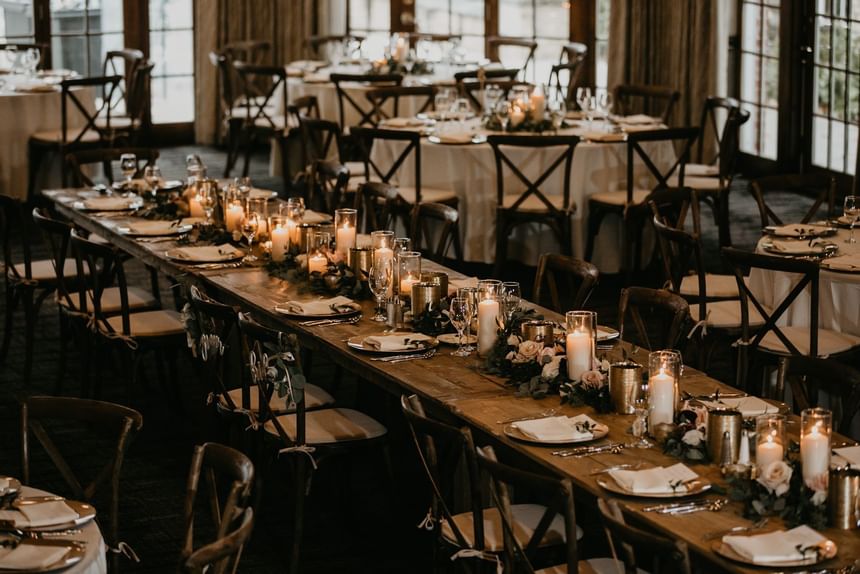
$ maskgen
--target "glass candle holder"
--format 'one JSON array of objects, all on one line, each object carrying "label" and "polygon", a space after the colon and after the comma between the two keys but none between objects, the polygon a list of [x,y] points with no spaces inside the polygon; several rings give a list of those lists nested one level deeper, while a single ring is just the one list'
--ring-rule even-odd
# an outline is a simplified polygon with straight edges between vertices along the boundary
[{"label": "glass candle holder", "polygon": [[232,200],[228,205],[225,212],[225,220],[226,230],[231,233],[240,229],[242,221],[244,220],[245,212],[241,200]]},{"label": "glass candle holder", "polygon": [[261,240],[268,239],[269,235],[268,218],[268,201],[264,198],[249,198],[247,201],[247,206],[246,213],[251,214],[256,214],[258,221],[257,237]]},{"label": "glass candle holder", "polygon": [[271,256],[273,261],[278,262],[284,261],[287,252],[289,251],[291,231],[289,225],[290,221],[288,217],[281,215],[274,215],[269,218],[268,226],[269,225],[271,240]]},{"label": "glass candle holder", "polygon": [[398,278],[397,283],[399,296],[404,299],[411,297],[412,287],[414,283],[420,282],[421,272],[421,253],[412,251],[404,251],[397,254],[396,262],[397,260]]},{"label": "glass candle holder", "polygon": [[354,209],[336,209],[334,220],[336,251],[341,255],[344,261],[347,257],[350,249],[356,247],[357,227],[357,211]]},{"label": "glass candle holder", "polygon": [[756,417],[756,445],[755,449],[756,465],[760,472],[769,465],[775,462],[784,460],[787,444],[785,430],[786,420],[785,416],[777,414],[766,414]]},{"label": "glass candle holder", "polygon": [[682,362],[680,353],[672,350],[662,350],[649,353],[649,430],[653,433],[658,424],[673,424],[679,395],[679,388],[678,384],[680,377]]},{"label": "glass candle holder", "polygon": [[378,261],[387,259],[393,262],[394,258],[394,231],[383,230],[381,231],[375,231],[371,232],[371,247],[373,250],[373,262],[375,266]]},{"label": "glass candle holder", "polygon": [[478,282],[478,300],[477,309],[478,331],[478,354],[485,357],[494,346],[497,338],[498,322],[501,310],[501,304],[499,300],[501,287],[501,282],[494,280],[483,280]]},{"label": "glass candle holder", "polygon": [[568,378],[572,381],[581,380],[583,373],[592,370],[593,359],[595,354],[596,334],[596,313],[591,311],[570,311],[565,314],[566,324],[566,337],[565,341],[567,370]]},{"label": "glass candle holder", "polygon": [[311,233],[308,249],[308,271],[309,275],[316,272],[323,274],[327,271],[329,260],[328,255],[331,238],[330,234],[326,232],[318,232]]},{"label": "glass candle holder", "polygon": [[411,239],[403,237],[404,238],[394,238],[392,242],[392,247],[394,255],[395,264],[394,269],[394,276],[393,281],[394,285],[399,286],[400,281],[399,270],[399,264],[397,264],[398,257],[398,253],[412,251],[411,244]]},{"label": "glass candle holder", "polygon": [[801,414],[800,443],[800,455],[803,479],[806,486],[816,491],[826,491],[828,486],[831,446],[832,424],[832,412],[822,408],[804,409]]}]

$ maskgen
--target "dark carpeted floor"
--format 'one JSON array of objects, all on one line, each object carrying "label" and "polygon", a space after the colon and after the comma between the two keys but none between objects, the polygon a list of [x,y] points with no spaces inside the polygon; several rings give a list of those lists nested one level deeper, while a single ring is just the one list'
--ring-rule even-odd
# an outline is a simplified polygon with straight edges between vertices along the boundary
[{"label": "dark carpeted floor", "polygon": [[[429,572],[431,556],[429,535],[415,526],[423,515],[428,498],[426,486],[391,400],[378,390],[359,385],[349,375],[338,389],[338,401],[349,406],[355,404],[384,420],[392,432],[397,488],[389,489],[376,461],[360,459],[345,467],[323,467],[315,476],[307,511],[307,526],[302,559],[305,572]],[[169,400],[159,385],[150,360],[148,382],[131,391],[131,404],[145,415],[144,429],[132,446],[123,468],[120,534],[141,556],[141,564],[124,563],[125,572],[166,572],[174,569],[182,536],[182,508],[186,476],[193,445],[211,438],[206,418],[201,417],[205,392],[186,360],[180,363],[182,409],[168,407]],[[0,372],[0,437],[0,474],[20,475],[18,409],[15,397],[21,394],[52,394],[57,374],[59,339],[56,304],[49,300],[43,307],[38,323],[36,365],[29,386],[22,381],[23,339],[20,314],[13,334],[12,349]],[[267,477],[252,541],[245,552],[240,570],[244,572],[283,572],[288,556],[287,494],[290,486],[284,469],[275,465]],[[758,212],[746,189],[745,181],[737,181],[732,198],[732,227],[736,245],[750,248],[759,236]],[[96,471],[99,465],[100,442],[85,433],[58,427],[58,445],[83,473]],[[198,152],[207,164],[220,171],[225,155],[219,149],[198,147],[177,147],[163,150],[159,163],[167,179],[183,177],[185,155]],[[614,324],[620,279],[607,276],[589,304],[599,312],[602,322]],[[38,448],[32,470],[32,485],[60,493],[66,492],[61,478]],[[105,370],[102,383],[103,399],[126,402],[125,375],[120,369]],[[282,190],[281,179],[267,177],[268,158],[262,153],[254,156],[251,174],[257,186]],[[75,355],[62,375],[65,394],[77,395],[79,365]],[[535,269],[516,264],[506,271],[521,281],[528,296]],[[719,268],[715,229],[707,224],[705,232],[710,267]],[[718,358],[714,367],[719,377],[730,381],[729,357]],[[323,363],[316,368],[315,383],[329,385],[331,370]],[[805,207],[794,201],[776,199],[789,215],[803,213]],[[133,262],[129,264],[132,280],[145,284],[144,270]],[[484,266],[471,266],[465,271],[486,276],[490,271]],[[37,255],[44,258],[48,253],[42,245],[33,244]],[[162,293],[170,292],[163,278]]]}]

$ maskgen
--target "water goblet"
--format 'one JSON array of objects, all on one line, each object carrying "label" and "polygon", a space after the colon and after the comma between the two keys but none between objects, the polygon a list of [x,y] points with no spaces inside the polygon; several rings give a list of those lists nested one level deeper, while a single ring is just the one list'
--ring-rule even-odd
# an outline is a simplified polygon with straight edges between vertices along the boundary
[{"label": "water goblet", "polygon": [[153,164],[145,166],[144,171],[144,179],[146,182],[153,200],[156,200],[157,192],[162,180],[162,174],[159,166]]},{"label": "water goblet", "polygon": [[640,383],[640,390],[634,404],[634,411],[635,417],[632,427],[632,433],[634,437],[639,439],[632,445],[637,448],[649,448],[654,445],[647,437],[648,430],[649,402],[649,387],[647,382]]},{"label": "water goblet", "polygon": [[131,189],[132,183],[132,179],[137,170],[137,158],[135,154],[131,153],[125,153],[120,155],[120,169],[122,174],[125,178],[125,186],[129,189]]},{"label": "water goblet", "polygon": [[843,209],[844,215],[850,220],[850,237],[844,242],[852,244],[857,242],[854,236],[854,228],[858,218],[860,215],[860,196],[852,195],[847,195],[844,200]]},{"label": "water goblet", "polygon": [[451,300],[449,311],[449,316],[451,323],[457,331],[458,337],[458,346],[456,350],[451,352],[451,356],[466,357],[470,355],[470,351],[465,349],[463,343],[463,332],[469,320],[470,315],[468,311],[468,304],[466,299],[458,297]]},{"label": "water goblet", "polygon": [[466,330],[466,344],[463,349],[469,353],[475,351],[475,347],[470,343],[471,333],[471,326],[477,314],[478,294],[478,289],[475,287],[463,287],[457,290],[457,297],[465,299],[466,303],[465,311],[467,315]]},{"label": "water goblet", "polygon": [[378,322],[387,322],[387,317],[384,311],[384,303],[388,298],[391,290],[391,286],[393,271],[392,259],[380,259],[371,268],[368,273],[368,284],[370,289],[376,300],[376,312],[374,316],[371,320]]},{"label": "water goblet", "polygon": [[243,235],[246,239],[248,244],[248,251],[243,261],[246,262],[252,262],[257,260],[256,256],[254,256],[252,252],[253,242],[258,230],[259,224],[259,219],[256,213],[248,213],[243,219],[241,225],[241,230]]},{"label": "water goblet", "polygon": [[507,322],[511,321],[515,313],[519,308],[521,300],[521,290],[519,282],[502,282],[502,301],[505,317]]},{"label": "water goblet", "polygon": [[495,105],[494,111],[496,118],[501,126],[501,131],[506,132],[509,125],[512,108],[510,101],[500,101]]},{"label": "water goblet", "polygon": [[557,131],[562,127],[566,113],[566,105],[562,97],[554,97],[547,103],[547,107],[553,129]]}]

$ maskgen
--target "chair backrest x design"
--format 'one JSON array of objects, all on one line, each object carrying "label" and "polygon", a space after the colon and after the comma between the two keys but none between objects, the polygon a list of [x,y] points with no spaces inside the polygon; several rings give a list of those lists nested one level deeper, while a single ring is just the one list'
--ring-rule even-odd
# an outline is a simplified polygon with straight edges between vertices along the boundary
[{"label": "chair backrest x design", "polygon": [[377,123],[374,118],[375,110],[374,106],[360,103],[348,89],[350,84],[359,83],[371,87],[400,86],[404,77],[399,74],[330,74],[330,81],[334,84],[338,98],[339,110],[339,123],[342,130],[353,127],[347,125],[346,120],[347,108],[357,113],[359,118],[354,126],[370,126],[375,127]]},{"label": "chair backrest x design", "polygon": [[[801,223],[808,223],[817,216],[822,207],[825,211],[822,216],[829,218],[835,214],[835,200],[837,188],[836,178],[830,175],[815,173],[802,174],[778,175],[754,179],[750,185],[759,210],[761,226],[766,227],[770,225],[783,225],[783,220],[767,202],[767,198],[780,192],[799,196],[805,198],[812,198],[813,202],[801,220]],[[794,206],[794,201],[788,201]]]},{"label": "chair backrest x design", "polygon": [[[401,99],[414,100],[416,105],[413,113],[424,113],[433,107],[436,88],[432,86],[391,86],[371,89],[366,92],[365,97],[371,104],[373,121],[377,126],[382,121],[391,117],[399,117],[401,113]],[[385,108],[388,101],[392,102],[392,113],[389,115]]]},{"label": "chair backrest x design", "polygon": [[628,84],[615,86],[614,97],[617,115],[630,115],[636,113],[646,113],[660,118],[663,123],[668,123],[674,106],[680,99],[680,92],[669,86]]},{"label": "chair backrest x design", "polygon": [[[111,103],[122,79],[120,75],[68,79],[61,81],[61,143],[64,147],[81,143],[88,134],[94,132],[98,135],[98,139],[107,139],[111,129]],[[102,93],[101,103],[97,101],[95,106],[88,105],[85,94],[88,90],[78,90],[78,88],[93,88]],[[80,121],[73,126],[72,117],[79,117]]]},{"label": "chair backrest x design", "polygon": [[[462,262],[462,250],[459,235],[459,213],[456,208],[444,204],[427,202],[414,205],[412,215],[410,236],[413,241],[413,247],[417,250],[422,252],[425,257],[438,263],[442,263],[452,245],[454,249],[454,254],[458,262]],[[432,222],[441,227],[435,249],[428,245],[427,248],[422,248],[423,244],[422,240],[431,241],[428,226]]]},{"label": "chair backrest x design", "polygon": [[[634,191],[637,187],[636,170],[636,159],[640,160],[645,166],[649,175],[655,181],[651,191],[659,190],[674,187],[683,187],[685,167],[689,160],[691,149],[698,135],[698,128],[692,127],[680,127],[631,133],[627,135],[627,204],[631,206],[634,202]],[[668,142],[676,146],[675,151],[677,155],[674,162],[667,162],[669,168],[661,168],[660,162],[655,159],[662,146],[660,142]],[[677,185],[670,185],[669,179],[674,175],[678,175]]]},{"label": "chair backrest x design", "polygon": [[787,380],[791,387],[794,410],[798,413],[805,409],[819,406],[822,391],[829,398],[828,406],[834,413],[834,424],[838,433],[851,436],[852,421],[860,410],[860,371],[853,367],[832,359],[796,356],[788,358],[778,371],[777,389],[783,389]]},{"label": "chair backrest x design", "polygon": [[[421,133],[405,130],[354,127],[351,131],[351,135],[356,142],[361,158],[365,165],[365,176],[369,180],[375,176],[381,182],[392,185],[400,169],[411,156],[413,161],[413,165],[415,196],[415,203],[421,203]],[[371,154],[373,145],[378,140],[385,140],[401,142],[405,143],[402,151],[398,152],[388,166],[382,166],[374,160]],[[405,183],[397,181],[401,186]]]},{"label": "chair backrest x design", "polygon": [[[664,289],[655,289],[637,286],[624,288],[621,293],[618,315],[619,319],[619,329],[623,339],[627,317],[633,321],[640,344],[652,351],[660,349],[682,349],[684,329],[689,317],[689,304],[682,297]],[[655,318],[663,323],[659,339],[653,344],[643,318],[648,315],[652,322]],[[655,312],[659,315],[654,316]]]},{"label": "chair backrest x design", "polygon": [[533,298],[536,303],[541,304],[544,286],[548,286],[550,297],[550,308],[559,313],[563,312],[559,286],[563,287],[565,292],[573,294],[571,309],[575,310],[582,309],[598,283],[599,277],[599,270],[594,264],[570,256],[553,253],[543,253],[539,260],[533,291]]},{"label": "chair backrest x design", "polygon": [[[238,75],[243,92],[246,109],[246,123],[251,126],[278,131],[286,128],[287,92],[286,85],[287,73],[284,67],[257,65],[238,61],[233,64]],[[284,120],[282,124],[278,123],[276,110],[280,110]],[[265,86],[262,93],[258,90],[261,85]],[[275,101],[277,95],[281,98],[280,102]]]}]

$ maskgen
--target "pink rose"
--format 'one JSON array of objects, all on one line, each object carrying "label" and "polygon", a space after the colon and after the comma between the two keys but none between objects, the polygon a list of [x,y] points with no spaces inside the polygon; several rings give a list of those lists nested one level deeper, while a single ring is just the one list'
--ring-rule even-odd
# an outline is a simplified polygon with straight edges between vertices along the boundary
[{"label": "pink rose", "polygon": [[779,497],[788,492],[793,471],[791,467],[783,461],[773,461],[763,468],[760,475],[756,480],[766,488],[770,492]]},{"label": "pink rose", "polygon": [[596,370],[587,371],[582,374],[581,381],[584,387],[598,389],[602,387],[604,383],[604,377],[601,372]]},{"label": "pink rose", "polygon": [[554,347],[550,346],[551,347],[544,347],[539,353],[539,362],[544,363],[554,358],[556,354],[556,351]]},{"label": "pink rose", "polygon": [[543,344],[535,341],[524,341],[518,346],[517,353],[528,360],[536,360],[538,356],[543,348]]}]

